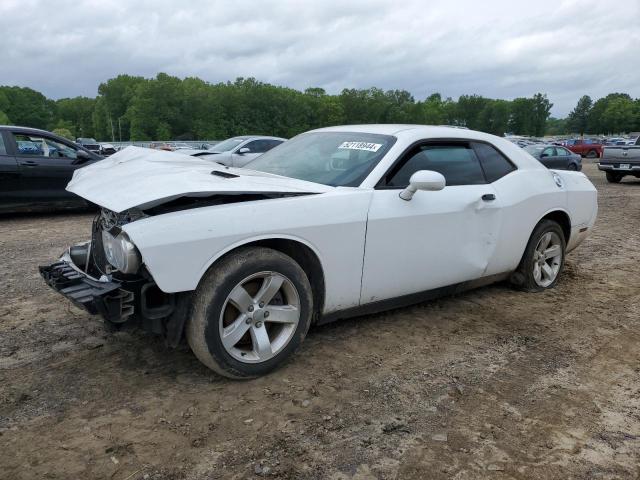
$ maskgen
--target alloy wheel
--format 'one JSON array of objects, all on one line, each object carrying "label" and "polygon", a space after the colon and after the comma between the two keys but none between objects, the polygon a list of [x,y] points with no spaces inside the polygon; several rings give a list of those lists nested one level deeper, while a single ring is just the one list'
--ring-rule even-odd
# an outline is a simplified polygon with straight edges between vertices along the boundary
[{"label": "alloy wheel", "polygon": [[549,286],[556,280],[562,264],[562,241],[557,233],[548,231],[542,235],[536,246],[533,257],[533,276],[535,281],[538,286],[545,288]]},{"label": "alloy wheel", "polygon": [[224,348],[234,359],[247,363],[260,363],[271,359],[284,349],[293,336],[300,320],[300,299],[294,284],[285,276],[277,272],[268,271],[257,273],[245,278],[232,289],[224,303],[219,321],[220,337]]}]

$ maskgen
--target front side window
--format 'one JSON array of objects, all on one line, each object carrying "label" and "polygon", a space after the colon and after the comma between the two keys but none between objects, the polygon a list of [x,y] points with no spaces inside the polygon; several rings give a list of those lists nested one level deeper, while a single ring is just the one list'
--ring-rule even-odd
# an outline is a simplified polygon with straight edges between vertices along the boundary
[{"label": "front side window", "polygon": [[268,144],[266,140],[255,140],[250,142],[243,146],[243,148],[249,148],[251,154],[252,153],[262,153],[266,152],[269,148],[268,149]]},{"label": "front side window", "polygon": [[332,186],[359,186],[366,177],[384,156],[396,140],[394,136],[356,132],[313,132],[300,135],[281,144],[278,148],[270,150],[246,165],[245,168]]},{"label": "front side window", "polygon": [[445,178],[447,186],[484,184],[486,181],[477,156],[469,144],[439,144],[426,144],[415,147],[408,153],[406,161],[398,167],[391,171],[386,183],[387,187],[405,188],[409,183],[411,175],[420,170],[431,170],[441,173]]},{"label": "front side window", "polygon": [[487,181],[491,183],[503,177],[516,169],[514,165],[501,153],[497,149],[490,145],[478,142],[473,144],[474,149],[480,161],[486,177]]},{"label": "front side window", "polygon": [[550,157],[555,156],[555,148],[551,147],[546,147],[542,152],[541,157]]},{"label": "front side window", "polygon": [[22,134],[14,134],[19,156],[40,156],[52,158],[64,158],[77,159],[77,154],[75,149],[67,145],[46,137],[34,135]]}]

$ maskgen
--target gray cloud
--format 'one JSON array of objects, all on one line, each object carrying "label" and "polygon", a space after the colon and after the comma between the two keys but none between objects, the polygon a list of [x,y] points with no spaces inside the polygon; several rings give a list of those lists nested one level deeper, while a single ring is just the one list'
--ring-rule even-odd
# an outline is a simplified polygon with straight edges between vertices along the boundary
[{"label": "gray cloud", "polygon": [[30,86],[54,98],[79,95],[96,96],[98,83],[121,73],[151,76],[161,71],[178,76],[198,76],[210,82],[227,81],[241,75],[296,88],[320,86],[335,94],[343,88],[372,87],[408,89],[418,100],[434,92],[453,97],[469,92],[497,98],[512,98],[545,91],[555,105],[552,113],[565,116],[583,93],[595,98],[617,90],[640,97],[640,69],[635,65],[640,41],[640,6],[637,0],[622,0],[608,5],[598,0],[540,0],[535,3],[499,0],[481,2],[470,0],[407,0],[403,1],[367,0],[302,2],[294,0],[228,1],[185,0],[179,3],[166,0],[145,0],[134,2],[123,0],[1,0],[0,5],[0,29],[3,38],[0,53],[0,84]]}]

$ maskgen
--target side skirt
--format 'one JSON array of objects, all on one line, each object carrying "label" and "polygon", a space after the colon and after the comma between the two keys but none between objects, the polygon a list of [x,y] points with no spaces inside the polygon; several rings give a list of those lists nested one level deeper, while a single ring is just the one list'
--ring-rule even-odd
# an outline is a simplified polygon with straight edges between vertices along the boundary
[{"label": "side skirt", "polygon": [[416,293],[369,303],[360,306],[328,313],[318,318],[316,325],[322,325],[343,319],[372,314],[393,309],[400,308],[436,299],[441,297],[453,295],[508,279],[511,275],[511,271],[506,273],[496,274],[465,282]]}]

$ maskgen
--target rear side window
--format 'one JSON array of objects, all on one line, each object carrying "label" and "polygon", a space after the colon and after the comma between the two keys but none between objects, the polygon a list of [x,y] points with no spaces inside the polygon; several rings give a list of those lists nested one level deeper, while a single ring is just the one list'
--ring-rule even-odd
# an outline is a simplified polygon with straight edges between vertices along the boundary
[{"label": "rear side window", "polygon": [[7,154],[5,145],[4,140],[3,134],[0,130],[0,155],[5,155]]},{"label": "rear side window", "polygon": [[409,180],[412,174],[420,170],[431,170],[441,173],[445,178],[447,186],[482,184],[486,183],[479,161],[473,149],[468,144],[428,144],[418,146],[408,153],[407,159],[395,172],[391,172],[390,176],[387,180],[386,186],[404,188],[409,184]]},{"label": "rear side window", "polygon": [[487,182],[491,183],[516,170],[516,167],[501,153],[491,145],[483,143],[474,143],[473,146],[476,153],[480,161],[486,177]]}]

